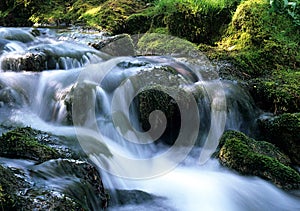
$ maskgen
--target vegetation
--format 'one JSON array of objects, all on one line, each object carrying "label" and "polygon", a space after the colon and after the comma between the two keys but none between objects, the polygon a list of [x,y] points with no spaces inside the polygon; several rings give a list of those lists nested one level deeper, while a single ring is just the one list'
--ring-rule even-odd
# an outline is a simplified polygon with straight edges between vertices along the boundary
[{"label": "vegetation", "polygon": [[290,157],[294,164],[300,165],[300,113],[295,113],[293,114],[287,113],[280,115],[270,119],[263,119],[259,121],[262,133],[262,137],[272,143],[279,147]]},{"label": "vegetation", "polygon": [[290,162],[289,158],[285,155],[277,148],[273,145],[267,142],[261,141],[256,141],[248,137],[242,133],[234,131],[229,131],[222,135],[221,142],[222,146],[219,153],[219,157],[220,161],[223,165],[233,169],[237,171],[242,174],[251,175],[255,175],[267,180],[271,181],[278,186],[285,189],[298,189],[300,185],[300,174],[290,166],[289,167]]},{"label": "vegetation", "polygon": [[22,158],[29,159],[41,162],[44,161],[60,157],[60,154],[54,149],[48,146],[38,142],[37,136],[39,132],[34,130],[29,127],[23,128],[17,128],[8,132],[4,134],[0,137],[0,156],[4,157],[17,158]]}]

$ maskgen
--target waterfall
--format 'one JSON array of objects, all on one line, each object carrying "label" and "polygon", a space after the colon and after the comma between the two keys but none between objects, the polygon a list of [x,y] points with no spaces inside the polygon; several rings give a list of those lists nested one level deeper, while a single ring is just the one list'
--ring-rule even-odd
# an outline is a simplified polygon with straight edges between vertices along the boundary
[{"label": "waterfall", "polygon": [[[0,116],[1,124],[5,123],[28,126],[58,135],[76,135],[79,142],[87,157],[94,163],[101,174],[105,187],[110,191],[111,199],[115,204],[109,210],[255,210],[300,210],[299,197],[279,189],[270,183],[256,177],[242,176],[223,167],[211,156],[218,144],[219,139],[225,130],[230,129],[238,130],[250,135],[255,134],[255,120],[260,114],[249,94],[236,82],[220,80],[213,66],[204,57],[192,62],[185,58],[163,56],[137,56],[113,57],[75,42],[56,39],[52,34],[34,38],[25,31],[25,37],[15,35],[12,30],[9,41],[2,28],[0,35],[6,42],[0,41]],[[143,99],[151,94],[153,90],[160,94],[157,101],[156,95],[148,101],[167,102],[171,109],[180,114],[181,124],[170,125],[168,113],[156,110],[149,112],[148,120],[149,130],[143,128],[140,111]],[[55,171],[57,164],[53,161],[31,167],[37,172],[43,172],[48,177],[42,181],[61,190],[65,185],[77,180],[68,181]],[[120,190],[125,190],[132,199],[127,205],[120,203]],[[9,161],[2,159],[5,163],[14,162],[16,168],[33,166],[29,161]],[[176,129],[175,141],[166,140],[165,131]],[[140,201],[133,197],[142,197],[143,192],[154,197],[150,201]],[[94,196],[88,196],[89,200],[93,201],[93,205],[97,206]],[[129,194],[137,190],[140,195]],[[38,57],[25,56],[29,53]],[[25,68],[38,70],[36,73]],[[61,145],[73,145],[66,142]],[[30,62],[33,57],[35,62]],[[164,94],[173,97],[168,98]]]}]

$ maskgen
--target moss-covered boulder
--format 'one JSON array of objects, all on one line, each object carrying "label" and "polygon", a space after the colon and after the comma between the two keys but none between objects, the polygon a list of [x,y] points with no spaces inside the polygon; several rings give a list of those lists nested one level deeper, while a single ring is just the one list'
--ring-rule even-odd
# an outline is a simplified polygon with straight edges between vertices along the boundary
[{"label": "moss-covered boulder", "polygon": [[220,143],[219,159],[222,165],[235,170],[240,173],[246,175],[255,175],[272,182],[279,187],[285,189],[300,189],[300,175],[298,171],[289,166],[290,162],[289,158],[284,154],[276,147],[268,142],[260,141],[256,141],[248,137],[241,132],[233,131],[226,131],[221,138]]},{"label": "moss-covered boulder", "polygon": [[[165,115],[167,122],[166,128],[161,138],[165,144],[173,144],[177,137],[179,133],[181,125],[181,115],[179,107],[179,104],[184,105],[182,106],[187,110],[193,93],[189,93],[191,96],[188,95],[186,91],[182,88],[180,86],[191,84],[192,82],[184,78],[174,69],[171,67],[165,66],[163,67],[157,67],[149,71],[143,71],[136,76],[132,81],[134,86],[143,87],[140,91],[136,98],[139,117],[141,124],[142,130],[147,131],[149,130],[151,126],[149,122],[149,118],[151,113],[156,110],[162,111]],[[146,87],[145,84],[149,84]],[[161,119],[156,121],[162,121]]]},{"label": "moss-covered boulder", "polygon": [[4,157],[13,158],[19,158],[28,159],[36,161],[41,162],[52,159],[62,157],[66,157],[66,154],[56,149],[46,145],[45,142],[43,143],[40,141],[42,140],[46,141],[47,137],[46,134],[28,127],[22,128],[17,128],[7,132],[3,134],[0,138],[0,156]]},{"label": "moss-covered boulder", "polygon": [[271,74],[272,70],[281,69],[294,69],[299,68],[300,61],[299,50],[299,31],[298,27],[286,13],[272,12],[271,13],[269,1],[261,0],[247,0],[241,2],[237,8],[227,29],[227,30],[219,44],[219,48],[226,51],[222,54],[228,56],[243,69],[244,73],[254,77]]},{"label": "moss-covered boulder", "polygon": [[132,14],[137,13],[137,11],[141,10],[145,5],[143,1],[133,0],[108,0],[103,3],[98,7],[93,7],[92,9],[88,10],[82,15],[82,19],[86,21],[88,25],[93,26],[97,28],[111,32],[114,34],[119,34],[124,32],[125,26],[125,20]]},{"label": "moss-covered boulder", "polygon": [[205,6],[189,4],[179,4],[174,4],[175,11],[170,13],[165,19],[166,24],[169,31],[172,35],[181,37],[193,42],[197,43],[201,43],[212,44],[219,39],[223,29],[227,26],[231,19],[231,9],[220,6],[207,3]]},{"label": "moss-covered boulder", "polygon": [[281,114],[286,112],[291,113],[296,112],[300,112],[300,71],[290,70],[281,70],[273,73],[271,77],[269,76],[265,78],[261,78],[257,79],[252,82],[251,93],[257,104],[261,108],[266,111],[271,112],[275,114]]},{"label": "moss-covered boulder", "polygon": [[167,34],[159,33],[146,33],[138,40],[137,47],[138,54],[143,55],[167,55],[192,57],[193,55],[198,56],[198,49],[196,45],[186,40],[173,36]]},{"label": "moss-covered boulder", "polygon": [[261,130],[261,134],[265,139],[274,144],[284,151],[291,159],[296,165],[300,165],[300,113],[296,113],[292,114],[286,113],[272,118],[266,118],[259,121],[260,128]]}]

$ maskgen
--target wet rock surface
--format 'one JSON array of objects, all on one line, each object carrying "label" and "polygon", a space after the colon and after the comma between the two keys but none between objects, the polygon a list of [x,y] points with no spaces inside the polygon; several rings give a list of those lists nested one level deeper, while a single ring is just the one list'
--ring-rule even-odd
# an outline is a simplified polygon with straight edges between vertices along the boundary
[{"label": "wet rock surface", "polygon": [[0,138],[1,150],[0,154],[2,158],[0,160],[0,200],[4,210],[24,210],[46,210],[50,209],[69,210],[92,210],[103,209],[107,206],[108,200],[108,196],[103,186],[102,181],[97,169],[89,163],[78,153],[75,154],[75,150],[62,145],[60,142],[66,142],[67,137],[60,137],[36,130],[29,127],[23,128],[4,128],[5,131]]},{"label": "wet rock surface", "polygon": [[261,141],[257,141],[248,137],[244,134],[240,132],[234,131],[226,131],[223,135],[220,141],[220,149],[218,157],[222,165],[235,170],[240,173],[246,175],[254,175],[270,181],[279,187],[285,189],[299,189],[300,185],[300,176],[299,172],[292,167],[289,157],[282,153],[278,148],[271,144],[267,142]]}]

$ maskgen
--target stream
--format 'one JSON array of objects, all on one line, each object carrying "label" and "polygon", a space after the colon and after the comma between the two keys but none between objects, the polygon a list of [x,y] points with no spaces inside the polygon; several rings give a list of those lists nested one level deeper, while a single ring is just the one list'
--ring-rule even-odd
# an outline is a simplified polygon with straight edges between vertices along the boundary
[{"label": "stream", "polygon": [[[105,35],[98,33],[86,33],[76,30],[58,30],[41,28],[38,36],[31,35],[32,28],[0,28],[0,125],[25,126],[63,136],[76,136],[87,158],[96,165],[101,175],[105,188],[109,190],[112,203],[107,210],[203,210],[207,211],[288,210],[300,210],[300,195],[286,192],[268,182],[257,177],[240,175],[221,166],[216,158],[211,157],[224,131],[228,129],[239,130],[253,137],[256,132],[255,120],[263,114],[255,105],[248,93],[235,81],[220,80],[217,69],[200,53],[196,56],[189,57],[181,55],[134,55],[114,56],[90,47],[89,43],[106,39]],[[151,128],[145,132],[141,127],[136,106],[138,93],[147,90],[146,85],[164,92],[173,97],[179,108],[181,124],[173,126],[176,130],[168,130],[166,116],[160,111],[152,112],[149,118]],[[35,166],[32,161],[8,159],[2,158],[0,162],[16,168],[33,168],[47,171],[47,164]],[[60,186],[69,181],[50,179],[47,183],[50,186]],[[172,87],[180,87],[184,95],[174,93]],[[69,147],[73,143],[58,143]],[[96,202],[92,209],[98,210]],[[51,175],[56,173],[49,168]],[[39,71],[22,71],[26,69]],[[56,177],[60,176],[58,171]]]}]

